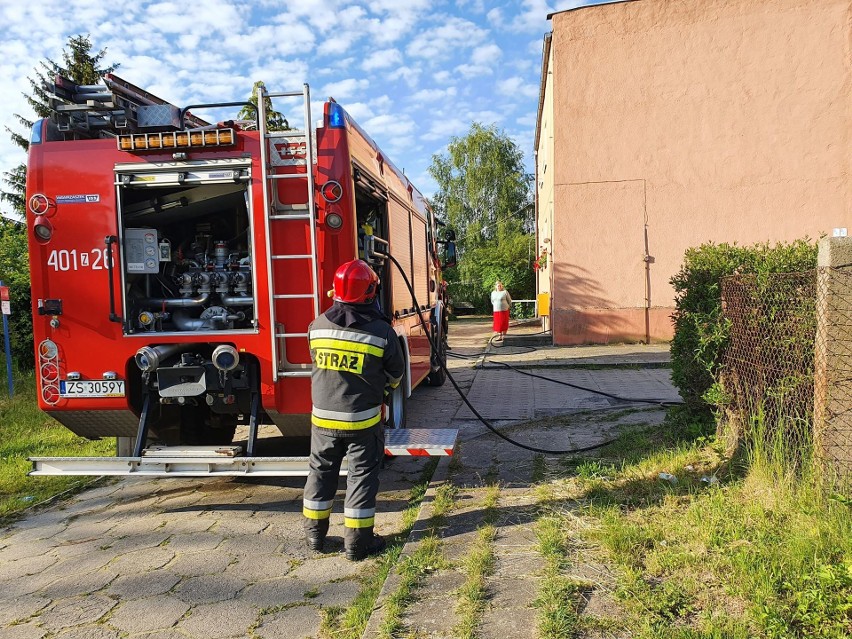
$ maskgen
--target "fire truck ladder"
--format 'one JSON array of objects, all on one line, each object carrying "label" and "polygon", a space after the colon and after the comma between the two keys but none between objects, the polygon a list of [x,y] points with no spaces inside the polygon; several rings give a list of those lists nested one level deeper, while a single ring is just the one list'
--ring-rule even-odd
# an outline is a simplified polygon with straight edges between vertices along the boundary
[{"label": "fire truck ladder", "polygon": [[[320,314],[317,243],[316,230],[314,164],[316,157],[311,114],[310,89],[308,84],[304,84],[302,92],[283,92],[269,93],[264,89],[258,100],[260,126],[262,126],[264,142],[261,146],[261,157],[264,174],[263,178],[264,198],[267,207],[266,224],[266,245],[269,262],[267,270],[269,290],[273,293],[270,308],[270,324],[273,328],[272,335],[272,359],[275,364],[273,382],[282,377],[309,377],[310,367],[287,367],[283,365],[283,340],[290,338],[307,338],[307,324],[304,331],[296,332],[283,330],[276,317],[275,300],[294,299],[312,299],[312,320]],[[301,96],[304,100],[304,130],[290,130],[271,132],[266,131],[267,98],[291,98]],[[312,291],[303,293],[283,293],[274,280],[272,261],[279,260],[307,260],[310,264]],[[274,228],[287,228],[279,225],[305,224],[309,226],[310,253],[305,254],[275,253],[272,239]],[[305,174],[296,171],[289,173],[274,172],[270,154],[276,141],[286,143],[289,148],[299,148],[304,144]],[[306,201],[293,204],[280,204],[277,195],[277,180],[305,180],[307,187]],[[297,166],[302,162],[295,155],[289,162]]]}]

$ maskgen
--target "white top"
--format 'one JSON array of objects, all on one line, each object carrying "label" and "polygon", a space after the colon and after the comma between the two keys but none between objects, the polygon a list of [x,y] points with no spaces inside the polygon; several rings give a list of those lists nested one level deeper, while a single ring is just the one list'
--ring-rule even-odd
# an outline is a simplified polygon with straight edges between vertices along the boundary
[{"label": "white top", "polygon": [[491,294],[491,301],[494,311],[504,311],[509,310],[512,300],[507,290],[501,290],[503,291],[494,290]]}]

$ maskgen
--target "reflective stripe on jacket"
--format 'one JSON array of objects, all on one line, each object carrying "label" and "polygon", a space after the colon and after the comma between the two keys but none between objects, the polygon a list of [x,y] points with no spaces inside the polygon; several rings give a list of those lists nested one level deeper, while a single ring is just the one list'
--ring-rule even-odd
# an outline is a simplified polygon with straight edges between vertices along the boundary
[{"label": "reflective stripe on jacket", "polygon": [[309,326],[309,337],[312,360],[312,425],[345,434],[373,427],[380,422],[385,386],[396,387],[403,376],[404,360],[397,336],[389,324],[381,320],[373,320],[359,326],[343,327],[335,324],[322,314]]}]

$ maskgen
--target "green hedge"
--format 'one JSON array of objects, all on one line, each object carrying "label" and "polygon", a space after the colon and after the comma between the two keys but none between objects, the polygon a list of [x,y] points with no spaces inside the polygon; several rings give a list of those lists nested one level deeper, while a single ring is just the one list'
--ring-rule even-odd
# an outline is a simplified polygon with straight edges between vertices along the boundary
[{"label": "green hedge", "polygon": [[723,277],[739,273],[767,274],[806,271],[816,267],[817,255],[816,243],[806,238],[791,243],[761,244],[745,247],[729,244],[706,244],[687,250],[681,270],[670,280],[676,292],[674,319],[675,334],[671,344],[672,377],[690,412],[710,414],[711,408],[704,396],[714,384],[728,336],[728,324],[723,317],[721,301],[721,281]]},{"label": "green hedge", "polygon": [[[9,319],[11,348],[14,364],[21,370],[33,369],[34,355],[31,299],[26,228],[23,224],[0,217],[0,279],[9,289],[11,304],[11,315]],[[0,352],[2,352],[2,341],[0,341]]]}]

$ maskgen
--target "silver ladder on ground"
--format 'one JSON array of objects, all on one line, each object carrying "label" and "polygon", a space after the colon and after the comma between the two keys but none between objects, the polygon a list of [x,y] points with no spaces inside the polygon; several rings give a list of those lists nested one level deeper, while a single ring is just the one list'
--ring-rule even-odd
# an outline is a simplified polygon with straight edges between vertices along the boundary
[{"label": "silver ladder on ground", "polygon": [[[243,457],[241,446],[229,445],[213,447],[198,446],[182,447],[149,447],[139,457],[72,457],[58,458],[44,457],[30,458],[34,469],[28,474],[38,476],[53,476],[57,475],[187,477],[248,476],[308,476],[308,457]],[[385,431],[385,454],[400,456],[452,456],[458,431],[454,429],[400,429]],[[347,475],[347,464],[345,458],[339,474]]]}]

